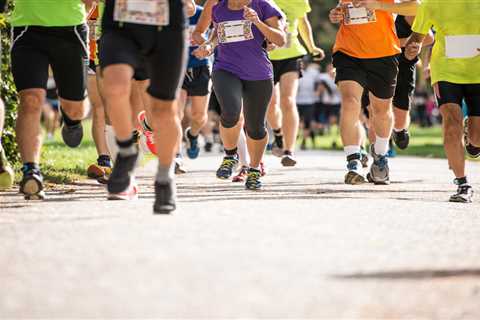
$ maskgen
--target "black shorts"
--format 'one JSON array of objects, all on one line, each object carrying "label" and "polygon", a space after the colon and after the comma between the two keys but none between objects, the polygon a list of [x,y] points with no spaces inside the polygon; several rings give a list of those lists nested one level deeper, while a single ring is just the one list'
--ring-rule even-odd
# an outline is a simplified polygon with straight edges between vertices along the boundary
[{"label": "black shorts", "polygon": [[313,120],[314,120],[315,104],[297,104],[298,111],[300,117],[303,122],[304,126],[305,129],[309,129]]},{"label": "black shorts", "polygon": [[409,111],[412,103],[415,90],[416,80],[416,65],[419,59],[417,58],[411,61],[405,58],[406,57],[402,54],[398,56],[399,66],[398,64],[399,70],[397,78],[397,83],[393,100],[393,106],[397,108],[402,110]]},{"label": "black shorts", "polygon": [[358,83],[369,91],[375,96],[381,99],[391,99],[394,95],[397,81],[398,67],[398,61],[397,56],[393,56],[373,59],[363,59],[352,57],[341,52],[336,52],[333,56],[333,64],[336,69],[336,83],[343,81],[354,81]]},{"label": "black shorts", "polygon": [[214,112],[220,116],[221,114],[221,107],[219,102],[217,98],[214,90],[212,90],[209,100],[208,112],[209,111]]},{"label": "black shorts", "polygon": [[134,80],[139,81],[145,81],[149,79],[149,76],[147,70],[146,64],[146,60],[142,58],[139,64],[135,69],[133,77]]},{"label": "black shorts", "polygon": [[473,117],[480,117],[480,84],[456,84],[448,82],[440,81],[438,84],[438,91],[436,95],[437,101],[439,106],[447,104],[458,104],[461,108],[463,100],[465,100],[467,107],[467,115]]},{"label": "black shorts", "polygon": [[183,80],[185,67],[187,58],[187,47],[185,39],[185,30],[168,28],[166,27],[160,30],[156,27],[140,25],[126,24],[122,27],[111,27],[103,31],[101,39],[99,56],[102,69],[115,64],[126,64],[131,66],[135,70],[142,66],[143,58],[145,63],[148,77],[150,78],[150,84],[148,89],[148,93],[155,98],[162,100],[170,101],[176,98]]},{"label": "black shorts", "polygon": [[280,80],[283,75],[290,72],[298,72],[300,79],[303,74],[303,64],[302,60],[303,56],[299,56],[301,57],[297,57],[281,60],[271,60],[273,67],[274,79],[274,83],[277,84]]},{"label": "black shorts", "polygon": [[12,73],[18,91],[37,88],[47,89],[49,66],[51,66],[54,78],[58,88],[58,93],[61,98],[74,101],[81,101],[85,99],[86,95],[87,72],[89,60],[89,55],[87,41],[87,33],[88,29],[86,25],[80,25],[69,27],[46,27],[34,26],[13,28],[12,34],[13,38],[11,54]]},{"label": "black shorts", "polygon": [[209,65],[205,65],[194,68],[187,69],[182,87],[182,89],[187,91],[187,96],[207,96],[210,91],[210,83],[211,73]]}]

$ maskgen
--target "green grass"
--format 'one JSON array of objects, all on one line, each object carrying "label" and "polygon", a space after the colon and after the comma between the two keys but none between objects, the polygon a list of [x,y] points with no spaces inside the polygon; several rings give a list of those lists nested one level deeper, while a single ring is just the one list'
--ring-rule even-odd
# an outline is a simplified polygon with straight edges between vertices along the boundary
[{"label": "green grass", "polygon": [[[423,128],[416,126],[412,126],[410,129],[411,138],[409,147],[405,150],[397,150],[397,155],[408,156],[415,156],[435,158],[445,158],[445,153],[443,147],[443,141],[441,127],[438,126],[430,128]],[[338,133],[338,129],[336,128],[332,128],[331,132],[323,136],[317,137],[315,141],[315,149],[330,150],[342,150],[342,146],[340,137]],[[307,146],[310,150],[312,147],[311,142],[307,142]]]}]

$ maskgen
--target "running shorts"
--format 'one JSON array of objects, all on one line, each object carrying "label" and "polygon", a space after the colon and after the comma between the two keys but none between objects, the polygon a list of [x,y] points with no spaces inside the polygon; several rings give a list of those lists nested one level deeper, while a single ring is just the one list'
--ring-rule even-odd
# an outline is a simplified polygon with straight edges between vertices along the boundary
[{"label": "running shorts", "polygon": [[456,84],[448,82],[440,81],[438,84],[438,89],[436,93],[437,102],[440,107],[446,104],[458,104],[461,108],[463,99],[466,103],[467,107],[467,115],[471,117],[476,117],[480,116],[480,84]]},{"label": "running shorts", "polygon": [[393,56],[371,59],[362,59],[353,57],[341,52],[336,52],[333,56],[333,64],[336,69],[336,83],[343,81],[354,81],[358,83],[364,88],[371,92],[375,96],[381,99],[391,99],[394,95],[397,81],[398,67],[398,60],[397,56]]},{"label": "running shorts", "polygon": [[89,55],[87,41],[87,26],[83,24],[69,27],[48,27],[36,26],[14,27],[12,31],[13,41],[12,39],[11,60],[13,77],[18,91],[35,88],[47,89],[48,74],[49,66],[51,66],[60,97],[67,100],[78,101],[84,100],[86,96],[87,72],[89,61]]},{"label": "running shorts", "polygon": [[299,56],[301,57],[297,57],[281,60],[272,60],[273,69],[274,77],[274,84],[278,83],[283,75],[290,72],[298,72],[299,78],[301,78],[303,74],[303,56]]},{"label": "running shorts", "polygon": [[182,89],[187,91],[187,96],[207,96],[210,91],[210,83],[211,73],[209,65],[205,65],[194,68],[187,69],[182,87]]}]

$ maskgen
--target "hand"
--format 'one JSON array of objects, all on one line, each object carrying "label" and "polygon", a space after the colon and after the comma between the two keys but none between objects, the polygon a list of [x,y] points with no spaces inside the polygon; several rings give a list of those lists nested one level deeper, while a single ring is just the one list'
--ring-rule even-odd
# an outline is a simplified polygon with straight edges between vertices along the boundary
[{"label": "hand", "polygon": [[344,19],[344,15],[341,7],[337,7],[333,9],[332,9],[329,14],[329,19],[331,22],[336,24],[342,22]]},{"label": "hand", "polygon": [[213,49],[212,45],[208,44],[203,44],[205,45],[202,45],[198,48],[193,51],[192,54],[198,59],[204,59],[209,56],[213,54]]},{"label": "hand", "polygon": [[267,41],[267,51],[269,51],[269,52],[274,50],[278,48],[278,46],[273,43],[269,41]]},{"label": "hand", "polygon": [[256,25],[257,24],[261,21],[260,20],[256,11],[246,6],[244,8],[244,19],[245,19],[252,22],[252,23]]},{"label": "hand", "polygon": [[88,7],[92,7],[93,5],[96,1],[94,0],[82,0],[83,3]]},{"label": "hand", "polygon": [[312,55],[314,61],[320,61],[324,59],[325,58],[325,54],[324,50],[315,46],[310,50],[310,54]]},{"label": "hand", "polygon": [[381,9],[381,4],[379,1],[375,0],[354,0],[353,3],[355,7],[363,7],[370,10],[374,10]]},{"label": "hand", "polygon": [[405,48],[405,54],[406,59],[411,60],[415,59],[420,53],[422,46],[422,44],[417,42],[411,42],[410,44],[409,42]]},{"label": "hand", "polygon": [[201,33],[197,32],[193,32],[191,38],[191,42],[193,46],[198,46],[203,45],[206,41],[206,40]]}]

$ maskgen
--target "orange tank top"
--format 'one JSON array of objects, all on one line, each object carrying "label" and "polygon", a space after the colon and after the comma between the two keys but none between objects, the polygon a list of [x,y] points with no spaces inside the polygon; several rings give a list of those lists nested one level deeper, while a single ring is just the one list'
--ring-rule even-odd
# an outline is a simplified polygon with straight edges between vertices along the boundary
[{"label": "orange tank top", "polygon": [[[377,10],[369,12],[364,9],[351,8],[351,0],[341,0],[341,5],[344,11],[344,21],[341,25],[336,37],[336,41],[333,50],[335,52],[339,51],[353,57],[365,59],[386,57],[396,55],[401,52],[399,39],[396,34],[395,25],[393,15],[385,11]],[[394,3],[394,0],[380,0],[381,2]],[[368,14],[363,15],[362,10]]]}]

